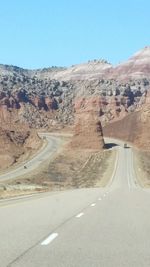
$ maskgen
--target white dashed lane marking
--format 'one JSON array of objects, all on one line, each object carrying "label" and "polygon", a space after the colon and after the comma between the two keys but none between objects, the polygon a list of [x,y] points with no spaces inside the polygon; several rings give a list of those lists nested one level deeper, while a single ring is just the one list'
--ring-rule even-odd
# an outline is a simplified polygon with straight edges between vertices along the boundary
[{"label": "white dashed lane marking", "polygon": [[47,237],[41,244],[43,246],[50,244],[58,235],[58,233],[53,233]]},{"label": "white dashed lane marking", "polygon": [[[49,244],[57,237],[58,237],[58,233],[53,233],[47,237],[41,244],[43,246],[45,246]],[[82,212],[78,214],[77,213],[76,218],[79,218],[83,216],[85,214]],[[96,203],[93,203],[89,206],[93,207],[96,206]],[[105,195],[108,194],[108,192],[106,192],[103,196],[103,197],[107,196]],[[97,199],[100,201],[103,199],[101,197]]]},{"label": "white dashed lane marking", "polygon": [[95,203],[93,203],[92,202],[91,207],[93,207],[97,204]]},{"label": "white dashed lane marking", "polygon": [[[53,233],[47,237],[41,244],[43,246],[45,246],[51,243],[54,239],[58,237],[58,233]],[[74,217],[79,218],[81,217],[85,214],[83,212],[82,212],[78,214]],[[93,207],[96,206],[96,203],[93,203],[89,206]],[[105,196],[110,192],[106,192],[103,196],[103,197],[107,197]],[[99,197],[98,200],[101,201],[102,199],[102,197]]]},{"label": "white dashed lane marking", "polygon": [[82,212],[80,213],[75,217],[78,218],[79,218],[85,214]]}]

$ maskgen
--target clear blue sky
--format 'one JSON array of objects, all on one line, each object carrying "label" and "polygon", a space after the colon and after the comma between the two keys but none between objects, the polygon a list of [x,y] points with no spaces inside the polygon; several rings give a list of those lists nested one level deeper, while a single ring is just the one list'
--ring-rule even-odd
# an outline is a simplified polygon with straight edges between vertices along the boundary
[{"label": "clear blue sky", "polygon": [[115,64],[124,60],[143,47],[150,44],[150,0],[73,0],[75,1],[64,0],[0,0],[0,63],[16,65],[21,67],[30,68],[36,68],[52,66],[52,65],[65,66],[88,61],[90,59],[104,58]]}]

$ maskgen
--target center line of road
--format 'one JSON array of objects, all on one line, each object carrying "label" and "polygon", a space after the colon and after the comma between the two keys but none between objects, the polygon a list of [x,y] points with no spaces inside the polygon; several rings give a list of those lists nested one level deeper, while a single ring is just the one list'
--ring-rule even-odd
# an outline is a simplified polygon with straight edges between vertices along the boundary
[{"label": "center line of road", "polygon": [[94,203],[90,205],[92,206],[90,207],[94,207],[96,204],[97,203]]},{"label": "center line of road", "polygon": [[75,217],[78,218],[79,218],[85,214],[82,212],[80,213]]},{"label": "center line of road", "polygon": [[58,233],[52,233],[52,234],[48,236],[49,237],[45,239],[41,244],[42,246],[50,244],[58,235]]}]

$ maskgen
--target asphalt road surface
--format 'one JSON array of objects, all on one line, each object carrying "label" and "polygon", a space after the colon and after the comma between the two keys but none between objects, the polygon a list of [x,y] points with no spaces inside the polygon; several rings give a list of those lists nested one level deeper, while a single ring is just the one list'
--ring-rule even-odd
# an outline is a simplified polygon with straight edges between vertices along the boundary
[{"label": "asphalt road surface", "polygon": [[108,186],[103,189],[98,188],[92,189],[81,189],[69,191],[43,194],[29,198],[24,198],[16,200],[0,202],[0,267],[102,267],[150,267],[150,193],[139,187],[136,181],[136,177],[133,165],[133,157],[131,148],[124,149],[121,142],[120,145],[113,148],[118,150],[114,173]]},{"label": "asphalt road surface", "polygon": [[[44,137],[45,139],[43,140],[47,141],[43,146],[33,158],[25,162],[15,169],[12,170],[0,175],[0,182],[12,179],[14,179],[33,171],[39,167],[43,162],[47,160],[55,154],[59,146],[60,147],[62,143],[62,141],[60,137],[55,137],[45,133],[38,134],[43,138]],[[26,168],[23,167],[25,166]]]}]

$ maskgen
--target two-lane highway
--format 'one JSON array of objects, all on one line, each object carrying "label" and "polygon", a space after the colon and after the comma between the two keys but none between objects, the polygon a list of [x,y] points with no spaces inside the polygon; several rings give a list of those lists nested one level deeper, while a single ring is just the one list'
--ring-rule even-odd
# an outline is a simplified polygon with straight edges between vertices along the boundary
[{"label": "two-lane highway", "polygon": [[[0,175],[0,182],[16,178],[31,172],[38,168],[39,168],[39,166],[47,160],[51,158],[55,154],[58,149],[63,143],[61,138],[59,137],[52,136],[47,133],[48,134],[42,133],[38,135],[43,138],[44,138],[45,141],[47,141],[38,152],[38,154],[36,155],[31,159],[23,163],[22,165],[11,171],[5,172],[5,173]],[[26,168],[23,167],[26,166]]]},{"label": "two-lane highway", "polygon": [[150,245],[150,214],[149,210],[150,204],[150,193],[145,191],[137,185],[135,173],[133,166],[132,150],[123,148],[123,143],[115,147],[118,152],[116,167],[109,184],[106,188],[84,189],[53,193],[22,200],[18,200],[1,204],[0,211],[1,226],[0,229],[0,255],[1,267],[82,267],[124,267],[144,267],[150,267],[150,255],[149,251]]}]

